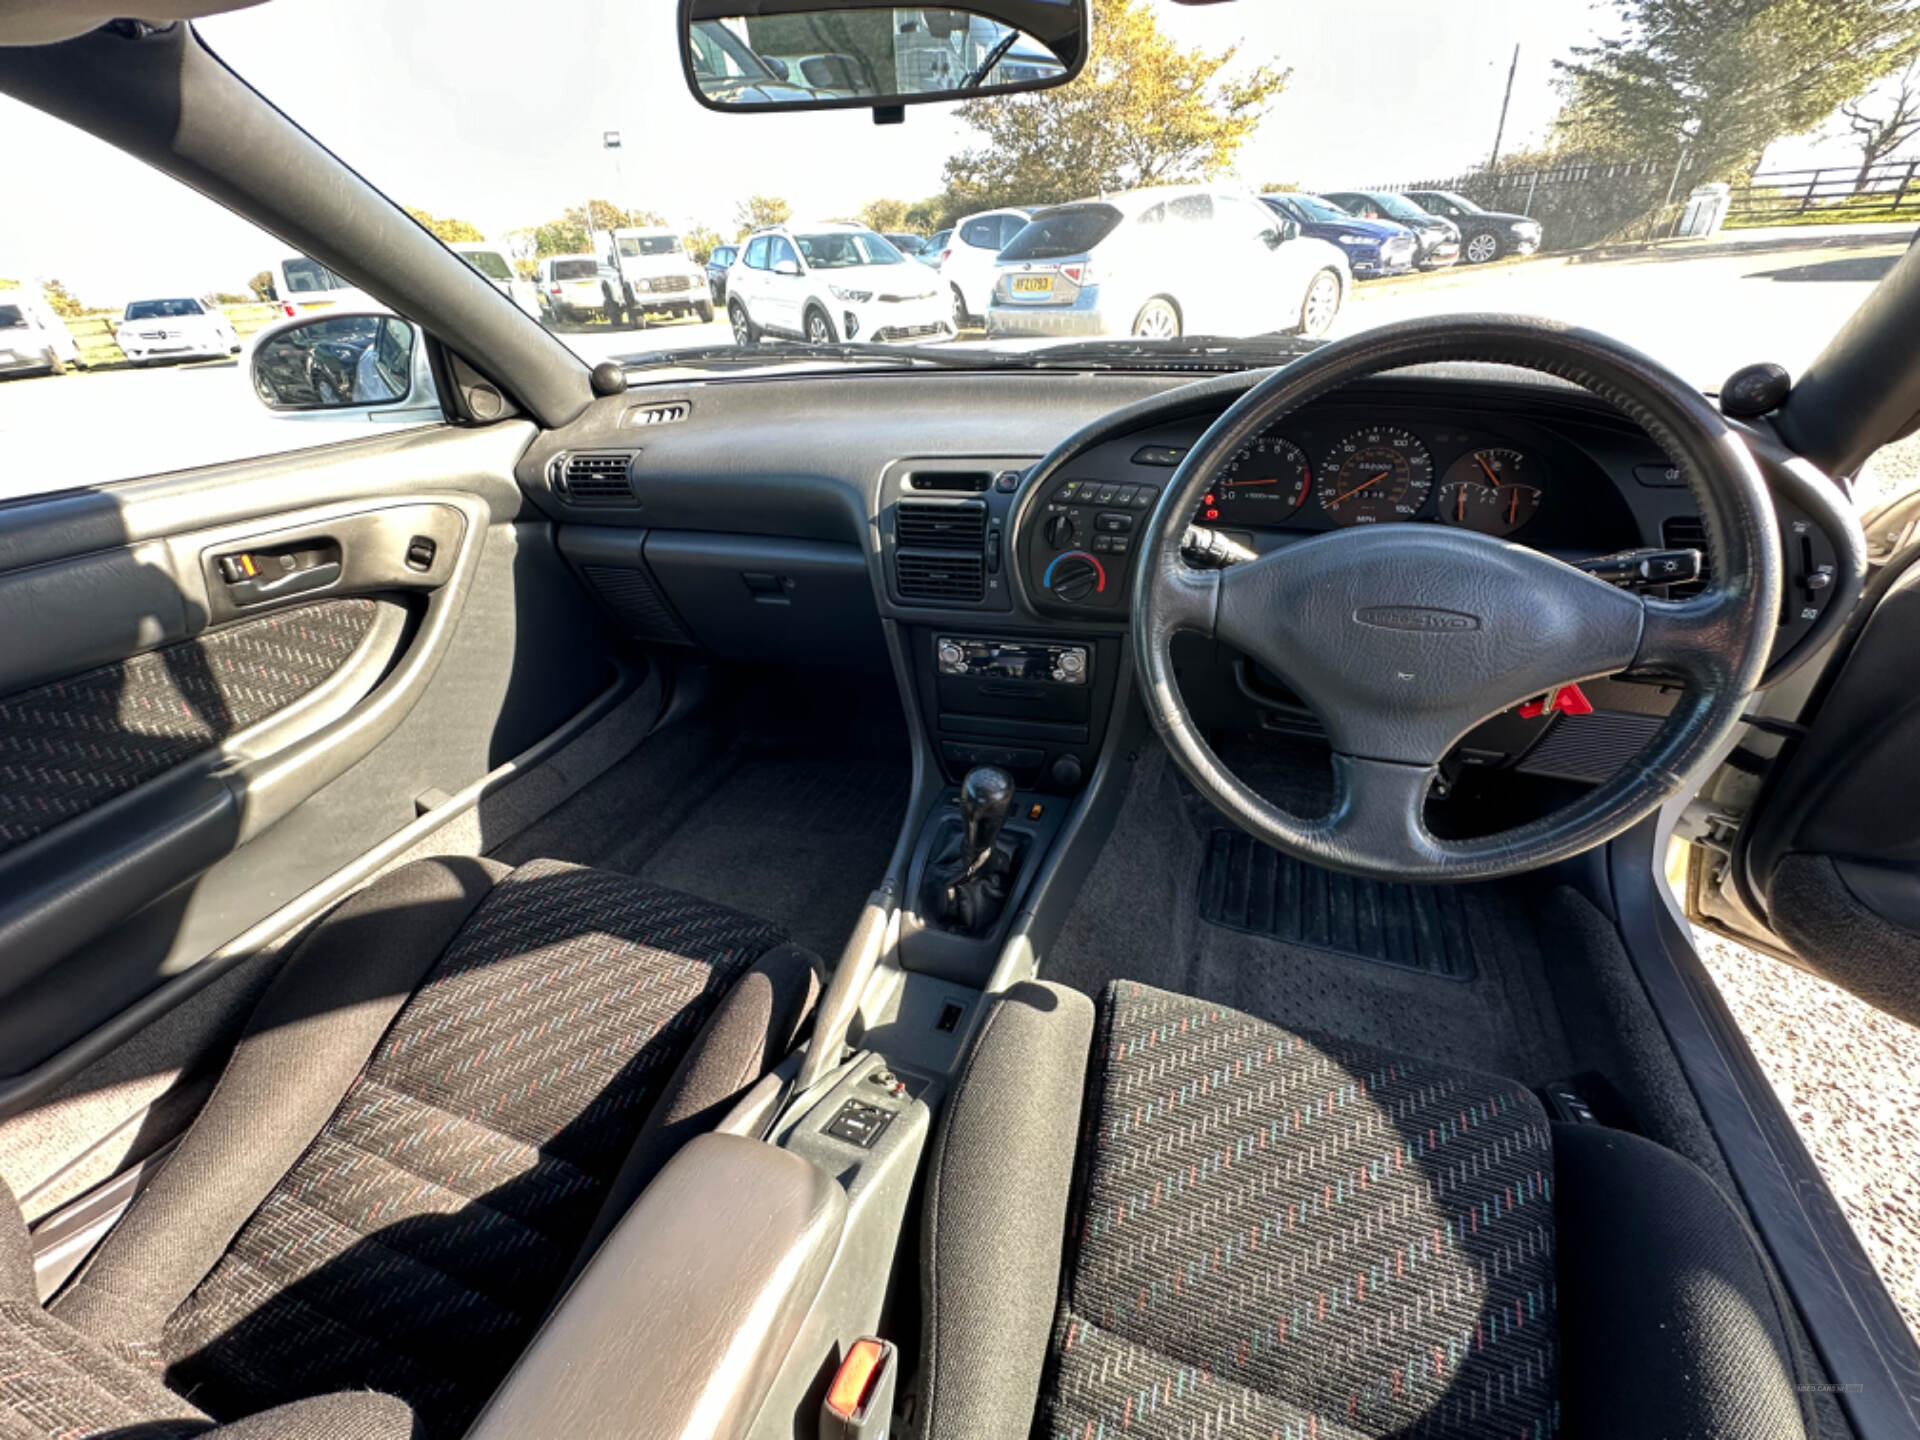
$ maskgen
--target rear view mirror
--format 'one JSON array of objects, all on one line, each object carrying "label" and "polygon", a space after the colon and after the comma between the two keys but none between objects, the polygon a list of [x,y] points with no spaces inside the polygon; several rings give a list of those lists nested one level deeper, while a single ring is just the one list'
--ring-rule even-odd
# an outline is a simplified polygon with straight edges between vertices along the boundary
[{"label": "rear view mirror", "polygon": [[908,104],[1037,90],[1064,84],[1080,72],[1090,39],[1088,0],[970,0],[966,8],[907,8],[872,0],[680,0],[683,60],[689,85],[702,104],[723,111],[870,107],[883,112]]},{"label": "rear view mirror", "polygon": [[312,414],[380,420],[410,420],[440,414],[440,405],[424,343],[415,327],[404,319],[385,313],[333,313],[304,317],[262,333],[254,342],[250,370],[255,395],[271,410],[287,415]]}]

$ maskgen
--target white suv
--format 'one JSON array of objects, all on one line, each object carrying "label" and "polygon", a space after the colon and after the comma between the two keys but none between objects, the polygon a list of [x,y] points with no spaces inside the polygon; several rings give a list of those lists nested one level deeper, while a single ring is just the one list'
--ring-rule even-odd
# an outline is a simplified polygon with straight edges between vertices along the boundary
[{"label": "white suv", "polygon": [[1030,220],[1034,212],[1028,209],[1006,208],[965,216],[955,224],[940,260],[940,272],[951,292],[952,319],[956,329],[971,325],[984,325],[995,281],[997,255]]},{"label": "white suv", "polygon": [[758,230],[749,237],[727,275],[728,313],[739,344],[756,345],[764,334],[803,339],[820,344],[853,341],[883,343],[918,342],[951,339],[955,333],[938,278],[907,259],[880,234],[861,226],[837,221],[811,225],[787,224]]},{"label": "white suv", "polygon": [[713,308],[704,268],[694,265],[678,233],[664,227],[619,228],[612,232],[609,264],[619,277],[622,301],[630,324],[644,329],[648,312],[661,312],[682,316],[697,314],[702,322],[713,320]]}]

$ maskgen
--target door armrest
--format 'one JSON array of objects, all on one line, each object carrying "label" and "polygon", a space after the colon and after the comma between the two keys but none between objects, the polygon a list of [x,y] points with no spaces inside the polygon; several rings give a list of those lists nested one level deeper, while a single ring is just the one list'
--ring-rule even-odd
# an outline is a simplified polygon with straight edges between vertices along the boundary
[{"label": "door armrest", "polygon": [[845,1193],[832,1177],[794,1153],[742,1136],[711,1134],[694,1139],[670,1162],[602,1244],[471,1429],[466,1440],[521,1440],[541,1436],[645,1437],[649,1440],[729,1440],[746,1435],[819,1290],[841,1236],[847,1208]]}]

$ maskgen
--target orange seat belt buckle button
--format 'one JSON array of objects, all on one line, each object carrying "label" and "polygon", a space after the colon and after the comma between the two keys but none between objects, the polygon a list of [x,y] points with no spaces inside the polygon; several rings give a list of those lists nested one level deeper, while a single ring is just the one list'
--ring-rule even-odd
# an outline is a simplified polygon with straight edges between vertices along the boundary
[{"label": "orange seat belt buckle button", "polygon": [[864,1337],[854,1342],[840,1364],[823,1403],[820,1434],[823,1440],[885,1440],[889,1430],[896,1377],[896,1346],[878,1337]]}]

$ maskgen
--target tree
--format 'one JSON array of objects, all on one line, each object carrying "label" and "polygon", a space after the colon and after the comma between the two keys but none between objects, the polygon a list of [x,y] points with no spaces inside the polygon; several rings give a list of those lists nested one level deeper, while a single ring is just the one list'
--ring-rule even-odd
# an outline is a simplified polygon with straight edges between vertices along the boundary
[{"label": "tree", "polygon": [[1218,52],[1182,49],[1160,30],[1145,0],[1094,0],[1093,50],[1081,75],[1069,85],[1042,92],[969,101],[956,112],[984,142],[948,159],[943,177],[953,213],[1005,204],[1058,204],[1104,191],[1211,178],[1231,168],[1239,150],[1283,91],[1291,72],[1269,64],[1235,72],[1237,45]]},{"label": "tree", "polygon": [[87,307],[58,279],[47,279],[41,283],[41,292],[47,304],[56,315],[64,319],[77,318],[87,313]]},{"label": "tree", "polygon": [[929,236],[942,229],[948,228],[957,216],[949,212],[945,194],[915,202],[908,207],[904,216],[907,229]]},{"label": "tree", "polygon": [[484,241],[486,237],[478,228],[465,220],[449,217],[437,217],[426,211],[415,207],[406,207],[406,213],[445,243]]},{"label": "tree", "polygon": [[791,217],[791,207],[784,199],[772,196],[754,195],[736,204],[733,217],[737,230],[737,238],[744,238],[751,230],[764,226],[784,223]]},{"label": "tree", "polygon": [[1863,96],[1842,105],[1840,110],[1861,149],[1862,162],[1853,187],[1857,194],[1867,187],[1874,167],[1920,133],[1920,39],[1909,47],[1906,65],[1895,74],[1893,82],[1878,97]]},{"label": "tree", "polygon": [[902,231],[910,227],[910,208],[907,202],[896,199],[884,198],[870,201],[863,205],[857,213],[859,222],[868,228],[881,233]]},{"label": "tree", "polygon": [[690,257],[697,265],[705,265],[710,258],[713,250],[724,242],[722,235],[712,228],[704,225],[696,225],[684,231],[682,236],[683,244]]},{"label": "tree", "polygon": [[561,216],[538,225],[509,232],[508,241],[518,251],[517,260],[535,260],[545,256],[587,253],[595,248],[587,233],[590,210],[593,232],[600,233],[619,228],[668,225],[665,217],[652,210],[626,210],[604,199],[592,198],[585,205],[568,207]]},{"label": "tree", "polygon": [[272,274],[268,271],[264,270],[249,278],[248,287],[255,299],[261,302],[268,302],[272,299],[273,285]]},{"label": "tree", "polygon": [[1899,63],[1904,45],[1920,32],[1917,0],[1611,0],[1624,31],[1590,46],[1576,47],[1573,62],[1556,62],[1563,72],[1566,105],[1556,123],[1556,149],[1598,160],[1665,159],[1686,148],[1694,175],[1704,180],[1748,174],[1773,141],[1813,130],[1847,100],[1860,95]]}]

